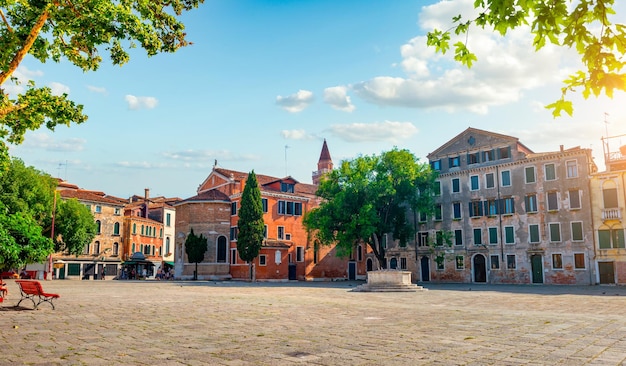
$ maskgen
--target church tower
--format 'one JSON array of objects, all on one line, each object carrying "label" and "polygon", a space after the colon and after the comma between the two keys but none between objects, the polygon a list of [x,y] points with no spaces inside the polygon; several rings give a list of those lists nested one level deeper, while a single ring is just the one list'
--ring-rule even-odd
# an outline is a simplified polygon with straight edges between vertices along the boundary
[{"label": "church tower", "polygon": [[328,148],[326,140],[324,140],[320,156],[318,162],[317,167],[317,171],[312,172],[312,181],[314,185],[318,185],[320,181],[321,176],[328,172],[330,172],[333,168],[333,164]]}]

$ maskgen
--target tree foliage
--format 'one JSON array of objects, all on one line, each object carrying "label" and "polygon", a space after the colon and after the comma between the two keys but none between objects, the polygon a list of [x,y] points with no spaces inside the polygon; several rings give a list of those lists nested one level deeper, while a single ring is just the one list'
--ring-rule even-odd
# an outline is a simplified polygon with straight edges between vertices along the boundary
[{"label": "tree foliage", "polygon": [[410,240],[414,238],[415,228],[407,219],[409,211],[431,212],[433,204],[432,199],[435,175],[428,165],[419,163],[419,159],[407,150],[394,149],[377,156],[362,156],[350,161],[343,161],[338,168],[324,176],[318,188],[317,195],[324,199],[320,206],[310,211],[305,215],[304,222],[306,229],[324,245],[336,244],[339,255],[349,255],[357,244],[364,243],[371,248],[378,261],[381,268],[386,268],[384,235],[389,234],[403,246]]},{"label": "tree foliage", "polygon": [[255,173],[251,171],[248,176],[241,198],[241,205],[238,215],[238,224],[237,250],[241,259],[249,263],[251,278],[253,276],[251,263],[259,254],[264,238],[264,233],[265,229],[263,217],[263,211],[261,193]]},{"label": "tree foliage", "polygon": [[[474,0],[474,7],[479,10],[479,15],[473,19],[464,19],[460,14],[451,20],[456,25],[447,31],[433,30],[427,34],[427,44],[435,48],[437,52],[446,53],[450,47],[450,32],[467,35],[472,25],[484,28],[489,28],[503,36],[509,31],[523,25],[530,25],[535,50],[541,49],[548,43],[577,50],[585,69],[574,72],[563,83],[561,98],[545,107],[551,109],[554,117],[560,116],[563,111],[571,116],[573,112],[572,102],[566,99],[567,93],[582,90],[583,98],[588,98],[591,94],[598,96],[603,93],[612,98],[614,90],[626,90],[626,75],[623,70],[626,65],[626,25],[612,22],[609,18],[616,13],[613,8],[614,0],[580,0],[573,2],[569,0],[510,0],[506,1]],[[454,44],[455,59],[470,68],[477,58],[462,41]]]},{"label": "tree foliage", "polygon": [[198,264],[204,260],[205,252],[207,251],[208,247],[207,239],[201,234],[198,237],[194,232],[192,227],[189,234],[186,239],[185,244],[185,251],[187,255],[188,259],[190,263],[195,263],[194,280],[197,280],[197,268]]},{"label": "tree foliage", "polygon": [[0,163],[6,165],[8,157],[6,143],[20,144],[27,130],[35,130],[44,125],[53,131],[56,126],[84,122],[88,118],[83,112],[83,106],[69,100],[67,94],[54,95],[49,87],[37,87],[32,80],[27,83],[25,92],[12,97],[6,90],[6,81],[18,87],[19,81],[13,75],[27,54],[42,62],[51,61],[59,62],[63,58],[85,71],[96,71],[102,61],[102,54],[107,52],[113,65],[122,65],[129,61],[129,50],[140,45],[149,56],[162,52],[173,52],[188,44],[183,24],[178,18],[182,13],[198,6],[204,0],[124,0],[120,1],[104,0],[0,0],[0,92]]},{"label": "tree foliage", "polygon": [[97,232],[97,227],[92,213],[86,206],[74,198],[66,200],[57,200],[57,204],[55,218],[55,229],[54,233],[55,245],[55,252],[64,252],[77,255],[83,252],[86,245],[92,242]]}]

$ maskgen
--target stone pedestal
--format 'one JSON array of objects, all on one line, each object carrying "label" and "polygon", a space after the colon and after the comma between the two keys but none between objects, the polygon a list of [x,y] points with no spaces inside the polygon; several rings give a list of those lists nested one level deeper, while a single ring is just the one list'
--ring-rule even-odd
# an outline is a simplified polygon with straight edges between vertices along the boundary
[{"label": "stone pedestal", "polygon": [[393,270],[381,270],[377,271],[371,271],[367,273],[367,283],[357,287],[352,291],[375,292],[409,292],[422,291],[427,290],[420,286],[415,285],[411,281],[411,272],[407,271]]}]

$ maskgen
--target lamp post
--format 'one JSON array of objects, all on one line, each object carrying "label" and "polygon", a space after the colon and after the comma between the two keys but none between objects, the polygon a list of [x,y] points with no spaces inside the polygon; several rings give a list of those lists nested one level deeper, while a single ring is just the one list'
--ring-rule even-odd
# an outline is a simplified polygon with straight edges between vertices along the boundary
[{"label": "lamp post", "polygon": [[[51,241],[52,239],[54,245],[54,235],[55,223],[56,201],[56,187],[53,193],[53,208],[52,213],[51,234]],[[48,273],[47,280],[52,280],[53,272],[53,263],[52,254],[54,253],[50,253],[48,260]]]}]

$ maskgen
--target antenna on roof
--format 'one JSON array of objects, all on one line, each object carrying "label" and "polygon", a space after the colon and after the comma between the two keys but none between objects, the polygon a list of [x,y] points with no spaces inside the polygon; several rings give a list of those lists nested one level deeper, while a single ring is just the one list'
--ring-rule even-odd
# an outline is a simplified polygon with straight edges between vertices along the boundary
[{"label": "antenna on roof", "polygon": [[291,147],[289,145],[285,145],[284,147],[285,151],[285,176],[288,176],[287,167],[287,149]]},{"label": "antenna on roof", "polygon": [[67,167],[68,163],[66,159],[65,163],[59,163],[57,169],[57,177],[60,178],[60,170],[62,166],[65,166],[65,176],[64,180],[67,181]]}]

